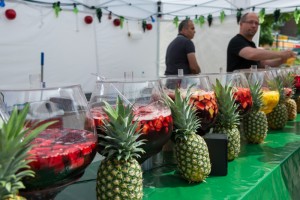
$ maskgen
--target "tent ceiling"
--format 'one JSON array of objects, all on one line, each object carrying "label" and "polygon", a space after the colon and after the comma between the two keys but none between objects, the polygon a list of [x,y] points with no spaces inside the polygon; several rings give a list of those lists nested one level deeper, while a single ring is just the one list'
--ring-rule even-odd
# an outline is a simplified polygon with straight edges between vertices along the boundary
[{"label": "tent ceiling", "polygon": [[[214,16],[218,16],[222,10],[228,15],[235,14],[238,9],[242,8],[246,13],[246,10],[251,10],[255,7],[255,13],[265,7],[267,13],[273,13],[276,8],[281,9],[281,12],[293,11],[297,6],[300,8],[300,0],[161,0],[161,11],[163,15],[163,19],[172,19],[176,16],[182,19],[187,16],[191,17],[211,14]],[[99,7],[103,8],[103,13],[107,14],[110,10],[114,15],[123,16],[128,19],[146,19],[157,14],[157,0],[59,0],[63,4],[67,4],[80,3],[89,6]],[[16,0],[14,1],[37,2],[46,2],[50,4],[57,1],[45,0]]]},{"label": "tent ceiling", "polygon": [[[187,16],[204,15],[212,14],[214,16],[218,16],[223,9],[226,15],[235,14],[238,8],[242,8],[245,10],[250,10],[254,7],[257,13],[261,8],[265,8],[267,13],[271,13],[277,8],[281,9],[283,13],[284,12],[290,11],[295,9],[295,7],[300,6],[300,0],[184,0],[161,0],[162,4],[162,11],[164,19],[172,19],[176,16],[183,18]],[[156,15],[157,11],[157,0],[101,0],[91,1],[87,0],[87,2],[93,2],[94,6],[106,7],[110,11],[117,15],[121,15],[126,17],[139,18],[146,18],[152,15]]]}]

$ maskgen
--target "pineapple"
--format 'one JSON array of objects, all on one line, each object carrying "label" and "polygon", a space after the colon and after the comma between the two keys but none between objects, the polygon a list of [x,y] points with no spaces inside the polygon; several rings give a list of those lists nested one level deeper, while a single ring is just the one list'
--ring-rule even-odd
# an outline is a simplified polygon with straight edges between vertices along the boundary
[{"label": "pineapple", "polygon": [[275,84],[278,86],[279,96],[279,102],[275,108],[274,107],[273,111],[267,114],[268,126],[270,129],[274,129],[275,130],[284,128],[285,124],[287,123],[288,117],[287,109],[285,103],[285,94],[283,84],[279,78],[278,77],[274,79]]},{"label": "pineapple", "polygon": [[200,125],[200,119],[196,115],[196,110],[193,104],[189,104],[191,95],[189,89],[187,95],[183,98],[177,87],[175,93],[175,98],[174,102],[169,96],[165,96],[167,104],[168,104],[171,110],[173,119],[175,140],[175,151],[177,166],[183,178],[190,182],[200,182],[204,181],[206,177],[210,174],[211,170],[211,166],[207,144],[201,136],[196,134],[196,132]]},{"label": "pineapple", "polygon": [[246,138],[248,142],[257,144],[262,143],[267,135],[268,128],[268,124],[266,114],[259,109],[263,106],[262,97],[263,92],[262,94],[261,88],[258,82],[254,83],[256,84],[250,85],[251,93],[253,101],[253,105],[252,109],[248,115],[244,116],[243,120],[244,130],[243,128],[244,132]]},{"label": "pineapple", "polygon": [[297,109],[297,113],[300,113],[300,95],[296,96],[295,98]]},{"label": "pineapple", "polygon": [[288,116],[288,120],[295,120],[297,116],[297,105],[295,100],[291,98],[287,98],[287,101],[286,99],[285,103],[287,110]]},{"label": "pineapple", "polygon": [[238,127],[240,123],[239,120],[240,117],[238,111],[238,106],[235,102],[232,91],[232,87],[227,85],[224,88],[221,84],[219,80],[216,80],[216,85],[214,85],[214,89],[216,94],[219,113],[218,113],[215,125],[214,132],[219,133],[226,134],[228,138],[228,159],[229,161],[233,160],[238,157],[239,151],[240,153],[240,133]]},{"label": "pineapple", "polygon": [[283,77],[285,86],[286,86],[287,96],[286,101],[285,99],[285,104],[287,108],[288,118],[288,120],[292,120],[296,119],[297,115],[297,106],[296,102],[293,98],[293,97],[295,93],[294,76],[290,71],[286,76]]},{"label": "pineapple", "polygon": [[142,199],[143,195],[143,188],[142,169],[136,158],[140,157],[140,153],[145,152],[140,146],[144,144],[144,140],[137,140],[140,135],[137,127],[138,123],[137,121],[133,122],[134,114],[131,106],[124,106],[122,100],[118,97],[116,104],[117,104],[115,109],[105,102],[104,112],[108,115],[108,120],[104,120],[104,125],[101,127],[106,135],[101,137],[100,144],[105,147],[101,154],[107,157],[101,162],[98,170],[96,187],[97,197],[98,200],[109,200],[113,199],[128,200],[132,199],[137,200]]},{"label": "pineapple", "polygon": [[52,122],[44,124],[33,129],[24,128],[26,116],[30,107],[28,103],[20,113],[18,113],[17,108],[14,109],[8,121],[9,122],[2,122],[0,129],[0,197],[4,200],[8,200],[25,199],[19,195],[19,190],[25,188],[22,179],[29,176],[34,177],[34,172],[30,168],[28,164],[32,161],[27,153],[31,150],[32,146],[30,143],[35,137],[49,125],[53,123]]}]

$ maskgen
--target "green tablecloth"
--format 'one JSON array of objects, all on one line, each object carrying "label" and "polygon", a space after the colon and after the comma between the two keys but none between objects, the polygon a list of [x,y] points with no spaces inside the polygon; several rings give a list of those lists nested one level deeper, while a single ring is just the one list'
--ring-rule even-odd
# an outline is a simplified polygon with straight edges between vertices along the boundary
[{"label": "green tablecloth", "polygon": [[[205,182],[198,184],[189,184],[180,178],[176,171],[175,165],[166,165],[144,172],[144,200],[151,200],[174,199],[182,200],[215,199],[213,200],[224,199],[276,199],[283,200],[300,198],[300,118],[300,114],[295,121],[288,122],[284,129],[279,131],[269,131],[265,143],[259,145],[249,144],[242,144],[241,152],[238,158],[233,161],[228,163],[228,176],[222,176],[208,177]],[[92,200],[96,199],[95,188],[96,183],[95,179],[99,162],[94,162],[87,168],[83,177],[77,182],[69,186],[58,195],[54,200]]]}]

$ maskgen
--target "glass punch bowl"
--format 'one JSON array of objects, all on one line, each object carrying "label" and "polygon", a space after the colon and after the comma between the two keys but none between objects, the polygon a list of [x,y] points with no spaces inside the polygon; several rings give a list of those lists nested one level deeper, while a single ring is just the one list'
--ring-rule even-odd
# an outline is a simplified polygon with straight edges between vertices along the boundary
[{"label": "glass punch bowl", "polygon": [[[147,79],[136,79],[125,80],[119,80],[109,79],[96,81],[96,83],[89,102],[90,107],[97,129],[98,135],[105,135],[105,133],[100,129],[103,124],[103,119],[107,118],[107,117],[102,108],[104,105],[104,101],[113,106],[115,105],[118,95],[126,105],[133,105],[134,113],[134,121],[138,121],[138,126],[141,130],[139,140],[144,139],[146,140],[145,144],[141,146],[145,151],[137,161],[141,164],[149,158],[160,152],[171,136],[173,124],[170,108],[163,102],[162,90],[158,79],[149,80]],[[98,147],[98,151],[101,155],[101,152],[104,147],[100,145]]]},{"label": "glass punch bowl", "polygon": [[27,189],[21,191],[21,195],[29,199],[53,199],[64,187],[80,178],[84,172],[86,167],[91,163],[96,153],[97,139],[95,128],[91,114],[88,108],[88,104],[80,85],[73,86],[46,88],[41,89],[9,90],[1,89],[2,103],[2,107],[5,113],[8,117],[15,107],[20,110],[28,103],[30,108],[26,118],[26,127],[31,127],[51,121],[56,121],[36,137],[33,141],[33,147],[29,152],[34,161],[28,164],[35,173],[35,178],[26,178],[23,181]]},{"label": "glass punch bowl", "polygon": [[203,135],[209,132],[210,128],[212,127],[215,122],[218,111],[218,105],[217,107],[216,97],[211,84],[207,76],[201,76],[187,75],[185,76],[171,76],[161,77],[161,83],[164,91],[170,98],[174,99],[175,92],[175,88],[178,88],[183,96],[187,95],[186,94],[189,88],[191,92],[191,101],[195,106],[197,110],[197,115],[201,120],[201,125],[196,132],[200,135]]},{"label": "glass punch bowl", "polygon": [[225,72],[223,73],[212,73],[206,74],[209,78],[212,84],[216,86],[216,80],[219,80],[221,84],[223,87],[227,86],[232,87],[232,91],[235,102],[238,106],[238,111],[241,116],[243,116],[250,112],[251,109],[253,105],[252,97],[247,79],[243,73],[237,72]]}]

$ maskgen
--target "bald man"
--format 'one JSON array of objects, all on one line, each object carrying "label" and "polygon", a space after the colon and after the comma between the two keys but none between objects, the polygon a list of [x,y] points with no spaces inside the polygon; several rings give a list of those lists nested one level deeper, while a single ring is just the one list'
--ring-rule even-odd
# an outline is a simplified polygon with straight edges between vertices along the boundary
[{"label": "bald man", "polygon": [[246,13],[241,17],[240,24],[240,30],[238,34],[230,40],[227,50],[227,72],[231,72],[235,70],[242,69],[246,69],[251,67],[251,65],[257,65],[257,67],[263,68],[266,66],[277,67],[286,62],[287,58],[296,57],[296,54],[290,50],[280,51],[273,51],[261,49],[258,49],[255,44],[252,40],[256,33],[258,29],[259,25],[259,21],[258,17],[256,13]]},{"label": "bald man", "polygon": [[165,75],[177,75],[178,73],[178,69],[183,69],[183,73],[186,74],[197,74],[201,72],[200,67],[197,62],[197,60],[195,54],[195,47],[192,41],[190,40],[194,38],[195,32],[195,28],[193,23],[192,20],[187,19],[182,21],[179,25],[178,30],[178,34],[177,36],[169,45],[166,52],[166,61],[165,59],[166,66]]}]

